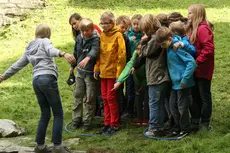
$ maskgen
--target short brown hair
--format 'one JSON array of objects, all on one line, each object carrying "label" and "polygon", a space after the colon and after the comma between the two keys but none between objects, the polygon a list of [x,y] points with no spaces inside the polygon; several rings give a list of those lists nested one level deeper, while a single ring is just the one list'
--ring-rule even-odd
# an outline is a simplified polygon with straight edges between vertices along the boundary
[{"label": "short brown hair", "polygon": [[46,38],[50,39],[51,34],[51,30],[49,26],[46,24],[39,24],[36,29],[35,32],[35,37],[38,38]]},{"label": "short brown hair", "polygon": [[163,26],[159,28],[156,32],[156,42],[161,43],[167,40],[171,37],[172,37],[172,35],[171,30],[167,27]]},{"label": "short brown hair", "polygon": [[184,17],[181,13],[177,12],[173,12],[168,15],[168,20],[169,24],[176,21],[187,22],[187,18]]},{"label": "short brown hair", "polygon": [[113,13],[109,11],[106,12],[105,12],[101,15],[100,19],[102,20],[105,19],[109,19],[114,25],[115,21],[115,18]]},{"label": "short brown hair", "polygon": [[159,21],[154,15],[150,14],[146,14],[141,20],[140,25],[141,30],[146,33],[147,32],[149,32],[153,34],[161,27],[161,25]]},{"label": "short brown hair", "polygon": [[129,16],[125,15],[123,15],[119,16],[116,20],[116,24],[118,25],[122,23],[123,24],[127,26],[130,26],[131,25],[131,21]]},{"label": "short brown hair", "polygon": [[175,34],[182,36],[185,35],[186,31],[185,30],[185,24],[184,23],[180,21],[175,21],[177,22],[172,22],[169,26],[169,27],[174,35]]},{"label": "short brown hair", "polygon": [[164,26],[168,27],[168,15],[165,13],[160,13],[155,17],[158,19],[162,26]]},{"label": "short brown hair", "polygon": [[81,31],[89,29],[94,29],[93,21],[91,19],[87,18],[83,18],[80,22],[79,24],[79,28]]}]

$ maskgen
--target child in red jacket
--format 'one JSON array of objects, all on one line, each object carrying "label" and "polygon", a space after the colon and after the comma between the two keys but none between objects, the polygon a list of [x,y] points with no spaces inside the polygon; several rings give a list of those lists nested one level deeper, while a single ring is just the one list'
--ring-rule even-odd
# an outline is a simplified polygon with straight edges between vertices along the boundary
[{"label": "child in red jacket", "polygon": [[210,129],[210,124],[209,126],[212,111],[212,107],[211,86],[211,82],[214,69],[214,44],[213,37],[214,37],[211,25],[206,19],[206,14],[204,6],[198,4],[194,4],[188,7],[188,22],[187,33],[190,41],[195,47],[197,51],[195,59],[198,66],[195,71],[195,87],[193,91],[193,103],[191,109],[191,114],[192,118],[191,121],[195,128],[195,130],[198,130],[199,126],[203,127],[208,130]]}]

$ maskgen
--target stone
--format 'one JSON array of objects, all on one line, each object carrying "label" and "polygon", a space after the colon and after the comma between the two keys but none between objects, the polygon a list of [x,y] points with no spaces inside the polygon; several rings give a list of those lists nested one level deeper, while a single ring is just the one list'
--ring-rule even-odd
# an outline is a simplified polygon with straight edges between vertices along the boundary
[{"label": "stone", "polygon": [[14,137],[25,134],[26,130],[22,128],[17,126],[16,123],[11,120],[5,119],[0,119],[0,138],[3,137]]},{"label": "stone", "polygon": [[8,3],[8,0],[0,0],[0,3]]},{"label": "stone", "polygon": [[64,145],[68,147],[74,146],[79,144],[80,138],[75,138],[71,139],[68,139],[63,142]]},{"label": "stone", "polygon": [[23,3],[23,0],[10,0],[10,3],[19,4]]}]

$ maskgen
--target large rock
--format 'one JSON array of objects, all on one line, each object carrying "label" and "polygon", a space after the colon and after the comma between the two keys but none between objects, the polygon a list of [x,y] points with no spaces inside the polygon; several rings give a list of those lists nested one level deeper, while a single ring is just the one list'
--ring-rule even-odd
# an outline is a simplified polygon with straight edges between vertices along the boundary
[{"label": "large rock", "polygon": [[3,26],[7,25],[12,24],[19,21],[24,20],[27,13],[31,10],[37,9],[41,9],[45,7],[45,0],[0,0],[0,27]]},{"label": "large rock", "polygon": [[16,123],[11,120],[5,119],[0,119],[0,138],[3,137],[14,137],[25,134],[26,130],[23,128],[17,126]]}]

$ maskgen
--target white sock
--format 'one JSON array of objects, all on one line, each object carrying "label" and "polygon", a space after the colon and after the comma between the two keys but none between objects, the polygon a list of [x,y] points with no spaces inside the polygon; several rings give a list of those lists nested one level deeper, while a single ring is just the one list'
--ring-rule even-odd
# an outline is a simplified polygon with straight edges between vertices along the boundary
[{"label": "white sock", "polygon": [[55,149],[60,149],[61,148],[61,144],[54,144]]},{"label": "white sock", "polygon": [[42,150],[43,149],[45,148],[45,144],[37,144],[38,149]]}]

